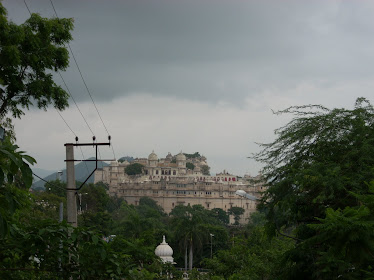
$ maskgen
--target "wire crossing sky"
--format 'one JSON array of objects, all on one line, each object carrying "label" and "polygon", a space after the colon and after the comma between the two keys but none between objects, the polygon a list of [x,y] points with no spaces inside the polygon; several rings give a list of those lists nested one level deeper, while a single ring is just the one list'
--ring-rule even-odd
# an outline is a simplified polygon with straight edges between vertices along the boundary
[{"label": "wire crossing sky", "polygon": [[[238,175],[246,173],[256,174],[261,166],[246,157],[259,150],[255,142],[269,142],[274,138],[273,130],[289,121],[287,117],[274,116],[271,111],[284,109],[292,105],[321,104],[329,108],[340,107],[352,108],[356,98],[362,96],[372,101],[374,82],[374,17],[374,3],[370,1],[306,1],[231,1],[191,0],[172,1],[160,0],[146,1],[126,0],[100,1],[66,0],[53,2],[59,16],[74,18],[75,28],[71,45],[91,94],[105,121],[105,129],[86,91],[72,57],[69,69],[63,75],[76,101],[98,139],[106,140],[109,132],[116,143],[117,158],[123,156],[146,157],[153,149],[161,158],[169,152],[175,154],[182,150],[187,153],[200,152],[207,157],[214,173],[225,169]],[[15,121],[18,144],[38,159],[38,167],[58,169],[62,166],[62,144],[71,138],[69,130],[59,126],[54,113],[30,110],[22,121]],[[92,136],[80,119],[79,113],[70,108],[63,113],[72,130],[78,134],[81,142],[91,141]],[[20,24],[29,17],[22,0],[3,0],[10,19]],[[28,7],[46,17],[54,17],[49,0],[27,0]],[[112,158],[111,154],[101,149],[102,158]],[[47,135],[42,141],[36,135]],[[57,75],[56,82],[64,84]]]}]

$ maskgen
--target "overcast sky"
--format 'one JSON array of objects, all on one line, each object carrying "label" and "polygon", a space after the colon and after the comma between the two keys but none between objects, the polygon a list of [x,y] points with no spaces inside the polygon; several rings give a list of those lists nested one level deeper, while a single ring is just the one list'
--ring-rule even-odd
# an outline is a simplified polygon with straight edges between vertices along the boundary
[{"label": "overcast sky", "polygon": [[[98,108],[111,135],[117,159],[122,156],[146,157],[153,150],[162,158],[169,152],[175,154],[182,150],[187,153],[199,152],[207,157],[214,174],[225,169],[237,175],[256,174],[262,166],[246,157],[259,150],[255,142],[268,142],[274,139],[274,129],[285,124],[289,118],[272,115],[271,110],[283,109],[291,105],[320,104],[330,107],[352,107],[356,98],[362,96],[373,101],[374,75],[374,1],[310,1],[274,1],[164,0],[135,1],[93,0],[52,0],[59,16],[74,18],[75,24],[71,46]],[[39,168],[54,170],[64,167],[64,143],[73,142],[74,136],[52,107],[48,112],[31,110],[19,121],[15,121],[18,145],[37,159]],[[69,69],[63,74],[73,95],[99,141],[106,141],[107,134],[84,87],[75,64],[71,61]],[[90,142],[92,135],[72,101],[70,108],[61,113],[82,142]],[[3,0],[10,19],[18,23],[24,22],[29,15],[22,0]],[[53,12],[49,0],[26,0],[31,11],[52,18]],[[103,148],[100,153],[103,158],[114,158],[111,149]],[[93,156],[93,148],[84,148],[85,157]],[[80,151],[76,149],[76,156],[81,157]],[[62,82],[56,77],[57,84]]]}]

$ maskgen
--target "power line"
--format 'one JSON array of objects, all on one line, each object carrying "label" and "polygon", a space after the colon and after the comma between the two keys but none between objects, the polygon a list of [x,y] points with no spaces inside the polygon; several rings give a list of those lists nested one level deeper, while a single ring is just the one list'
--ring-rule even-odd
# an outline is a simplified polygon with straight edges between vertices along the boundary
[{"label": "power line", "polygon": [[26,0],[24,0],[24,3],[27,9],[31,16],[31,12],[26,2]]},{"label": "power line", "polygon": [[83,160],[85,164],[87,172],[87,175],[90,173],[88,168],[87,163],[85,160],[85,159],[82,148],[80,147],[79,146],[83,159]]},{"label": "power line", "polygon": [[57,71],[61,78],[67,90],[69,95],[72,99],[77,108],[85,122],[90,131],[91,131],[92,135],[94,135],[94,134],[86,119],[81,111],[74,98],[70,91],[70,90],[65,81],[60,71]]},{"label": "power line", "polygon": [[[76,138],[78,138],[77,136],[68,124],[59,111],[55,108],[57,113],[58,113],[67,126],[69,128]],[[83,151],[81,147],[79,147],[82,155],[83,160],[85,160],[85,157]],[[84,161],[87,171],[87,174],[89,174],[89,170],[87,164],[87,163],[88,162]]]},{"label": "power line", "polygon": [[33,172],[32,173],[32,174],[41,180],[48,184],[52,186],[60,189],[66,191],[66,189],[57,185],[55,185],[45,180],[39,176],[37,175]]},{"label": "power line", "polygon": [[65,123],[66,125],[74,135],[76,138],[77,136],[68,124],[59,111],[55,108],[57,113],[59,114],[61,118]]},{"label": "power line", "polygon": [[[67,90],[69,95],[72,99],[77,108],[85,122],[91,132],[93,136],[94,134],[92,130],[87,121],[83,115],[70,91],[70,90],[65,81],[60,71],[57,71],[61,78]],[[63,117],[59,111],[55,108],[55,109],[59,115],[66,125],[76,138],[78,138],[76,134],[72,129],[67,122]],[[30,15],[32,14],[26,2],[26,0],[24,0],[24,3]],[[82,149],[80,146],[81,155],[82,153],[83,160],[85,160],[85,157]],[[89,170],[86,161],[84,161],[87,170],[87,174],[89,174]],[[35,174],[33,175],[37,176],[38,178],[40,177]]]},{"label": "power line", "polygon": [[[108,135],[109,137],[110,135],[110,134],[105,124],[97,107],[95,103],[91,93],[86,82],[84,78],[81,70],[78,63],[73,51],[69,43],[67,43],[69,49],[72,55],[74,61],[76,65],[82,80],[86,89],[87,93],[88,93],[93,104],[102,123]],[[57,18],[59,18],[57,12],[55,8],[52,0],[50,0],[51,5]],[[116,158],[114,148],[112,144],[111,145],[114,157],[115,158]]]}]

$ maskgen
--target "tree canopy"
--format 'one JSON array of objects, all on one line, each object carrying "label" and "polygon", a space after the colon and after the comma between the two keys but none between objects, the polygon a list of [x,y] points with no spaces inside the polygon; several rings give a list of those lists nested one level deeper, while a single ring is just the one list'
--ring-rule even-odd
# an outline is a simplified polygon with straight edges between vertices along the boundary
[{"label": "tree canopy", "polygon": [[186,163],[186,168],[192,170],[194,170],[195,166],[195,165],[189,162]]},{"label": "tree canopy", "polygon": [[141,174],[143,171],[144,166],[142,164],[138,163],[134,163],[129,165],[125,167],[125,173],[128,175],[134,175]]},{"label": "tree canopy", "polygon": [[201,167],[201,171],[203,175],[205,175],[209,176],[210,174],[210,167],[207,165],[202,165]]},{"label": "tree canopy", "polygon": [[202,156],[198,153],[200,152],[196,152],[192,154],[184,153],[184,154],[186,157],[188,159],[200,157]]},{"label": "tree canopy", "polygon": [[[263,171],[263,175],[267,181],[268,189],[265,193],[260,206],[267,213],[268,229],[274,234],[288,234],[297,241],[298,246],[286,256],[289,264],[287,278],[289,279],[317,277],[324,268],[318,263],[320,255],[330,247],[316,244],[312,245],[310,241],[319,233],[316,226],[310,225],[319,224],[336,211],[350,207],[359,207],[360,203],[352,193],[359,195],[367,194],[369,189],[367,183],[374,179],[374,108],[367,99],[358,98],[353,109],[331,109],[314,105],[291,107],[276,114],[289,113],[295,115],[294,119],[286,125],[275,131],[277,137],[274,142],[261,145],[264,149],[254,157],[266,165]],[[369,269],[364,263],[362,269]],[[345,270],[345,278],[350,270]],[[347,263],[346,267],[354,266]]]},{"label": "tree canopy", "polygon": [[23,24],[19,25],[13,23],[8,20],[6,10],[0,2],[0,97],[2,102],[0,106],[0,119],[3,119],[7,113],[19,118],[24,114],[23,109],[27,108],[31,105],[35,105],[39,108],[46,109],[49,104],[53,103],[54,107],[61,110],[68,106],[68,93],[54,82],[52,71],[66,70],[69,60],[69,53],[65,46],[72,39],[71,32],[73,28],[73,20],[54,18],[50,19],[44,18],[37,14],[32,14],[30,18]]}]

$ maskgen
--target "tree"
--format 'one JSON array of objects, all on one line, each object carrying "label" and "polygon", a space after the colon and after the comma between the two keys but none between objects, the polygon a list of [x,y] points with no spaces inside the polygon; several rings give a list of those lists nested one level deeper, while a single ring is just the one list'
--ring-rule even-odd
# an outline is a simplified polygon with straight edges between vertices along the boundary
[{"label": "tree", "polygon": [[32,172],[28,164],[33,164],[37,161],[31,157],[18,150],[18,146],[11,143],[9,137],[2,142],[0,142],[0,238],[6,236],[9,232],[9,231],[14,213],[25,205],[29,203],[29,198],[27,192],[32,183]]},{"label": "tree", "polygon": [[234,206],[235,207],[231,207],[228,211],[229,214],[234,216],[234,225],[239,225],[240,216],[246,211],[243,208]]},{"label": "tree", "polygon": [[229,223],[229,216],[227,212],[220,208],[215,208],[211,210],[211,215],[215,218],[220,221],[225,225],[228,225]]},{"label": "tree", "polygon": [[0,239],[0,279],[107,279],[109,274],[111,279],[122,279],[124,278],[128,263],[123,259],[119,262],[119,257],[109,245],[98,236],[89,231],[84,230],[80,228],[73,228],[65,223],[60,224],[49,220],[41,220],[30,225],[21,224],[14,228],[11,234],[11,238],[4,239]]},{"label": "tree", "polygon": [[144,166],[142,164],[138,163],[134,163],[129,165],[125,168],[125,173],[128,175],[134,175],[141,174],[143,171]]},{"label": "tree", "polygon": [[210,270],[211,275],[223,277],[217,279],[228,279],[232,280],[241,279],[277,279],[281,270],[282,255],[288,250],[293,247],[291,240],[281,237],[274,237],[270,238],[266,233],[264,226],[257,226],[251,223],[248,228],[240,232],[236,237],[232,238],[230,243],[232,244],[228,250],[221,250],[217,252],[213,258],[205,258],[204,263]]},{"label": "tree", "polygon": [[188,160],[189,159],[201,157],[202,156],[198,153],[200,152],[196,152],[192,154],[184,153],[184,154]]},{"label": "tree", "polygon": [[49,104],[53,103],[54,107],[61,111],[68,106],[68,93],[63,90],[60,86],[57,86],[53,80],[52,72],[67,69],[69,56],[65,44],[69,42],[72,38],[70,31],[73,29],[73,20],[54,18],[50,19],[42,18],[39,14],[34,14],[23,24],[17,25],[7,20],[7,11],[0,2],[0,96],[2,103],[0,107],[0,119],[3,119],[8,112],[15,117],[19,118],[24,114],[23,109],[35,105],[39,108],[46,109]]},{"label": "tree", "polygon": [[45,190],[46,192],[54,194],[60,197],[66,197],[66,182],[64,182],[60,180],[52,180],[45,184]]},{"label": "tree", "polygon": [[374,275],[372,264],[374,256],[374,180],[368,184],[369,189],[366,194],[359,195],[352,192],[351,195],[359,201],[359,205],[352,207],[348,206],[343,209],[337,209],[327,208],[325,218],[317,218],[320,223],[308,225],[316,231],[316,236],[306,241],[310,245],[317,248],[317,252],[318,258],[316,263],[317,269],[317,277],[324,279],[342,278],[353,279],[372,279]]},{"label": "tree", "polygon": [[193,260],[194,250],[201,249],[204,241],[209,240],[209,230],[207,226],[207,222],[209,218],[209,214],[205,212],[206,210],[200,205],[188,206],[178,205],[171,211],[170,216],[172,217],[171,224],[175,230],[175,234],[178,238],[179,244],[181,248],[185,250],[185,266],[187,269],[187,251],[189,251],[189,268],[191,271],[193,264]]},{"label": "tree", "polygon": [[195,165],[189,162],[186,163],[186,168],[192,170],[194,170],[195,166]]},{"label": "tree", "polygon": [[209,176],[210,174],[210,167],[207,165],[202,165],[201,167],[201,171],[203,175],[205,175]]},{"label": "tree", "polygon": [[284,278],[291,279],[302,279],[318,278],[322,268],[318,266],[319,255],[328,247],[320,245],[312,246],[310,242],[318,233],[318,227],[311,227],[310,224],[319,224],[334,211],[348,207],[357,207],[360,203],[355,196],[351,196],[351,192],[361,195],[368,192],[368,187],[366,183],[374,180],[374,109],[368,100],[358,97],[353,110],[341,109],[335,109],[331,110],[322,106],[314,105],[291,107],[276,114],[289,113],[296,115],[294,119],[286,125],[275,131],[277,137],[274,142],[261,145],[264,149],[253,157],[267,165],[262,172],[269,188],[264,195],[260,206],[267,214],[267,227],[270,232],[288,236],[294,239],[297,244],[296,248],[288,252],[285,256],[288,265],[287,274]]}]

